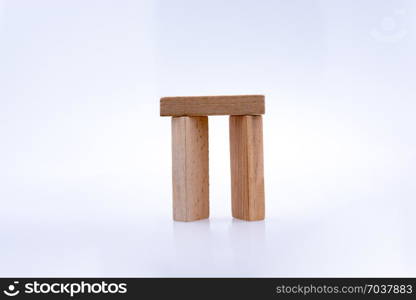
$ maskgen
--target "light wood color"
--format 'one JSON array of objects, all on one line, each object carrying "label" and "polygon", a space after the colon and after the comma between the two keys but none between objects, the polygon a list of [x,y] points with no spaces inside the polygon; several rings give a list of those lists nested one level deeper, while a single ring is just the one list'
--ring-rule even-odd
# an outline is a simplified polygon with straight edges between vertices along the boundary
[{"label": "light wood color", "polygon": [[265,216],[265,209],[264,178],[263,153],[262,116],[230,116],[229,120],[230,138],[231,181],[232,187],[232,213],[233,217],[249,221],[263,220]]},{"label": "light wood color", "polygon": [[177,221],[192,221],[209,218],[209,178],[208,143],[208,117],[174,117],[172,120],[172,167],[173,189],[173,218]]},{"label": "light wood color", "polygon": [[221,115],[260,115],[265,113],[264,95],[240,95],[238,96],[207,96],[185,97],[165,97],[160,99],[160,116],[198,116]]}]

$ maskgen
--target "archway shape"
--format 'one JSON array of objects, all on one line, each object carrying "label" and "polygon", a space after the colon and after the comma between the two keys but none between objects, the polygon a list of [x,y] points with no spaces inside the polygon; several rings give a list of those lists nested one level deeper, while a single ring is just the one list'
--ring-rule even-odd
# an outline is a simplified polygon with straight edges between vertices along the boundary
[{"label": "archway shape", "polygon": [[263,95],[242,95],[240,96],[209,96],[187,97],[165,97],[160,99],[160,116],[172,116],[172,174],[173,196],[173,218],[177,221],[193,221],[209,218],[209,174],[208,115],[229,115],[231,178],[232,210],[232,216],[239,219],[250,221],[263,220],[265,215],[263,144],[262,116],[265,112],[265,103]]}]

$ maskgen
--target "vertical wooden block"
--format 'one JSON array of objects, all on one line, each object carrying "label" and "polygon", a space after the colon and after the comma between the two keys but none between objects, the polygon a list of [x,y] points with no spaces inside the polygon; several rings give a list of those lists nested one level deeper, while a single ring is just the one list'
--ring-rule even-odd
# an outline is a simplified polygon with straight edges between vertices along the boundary
[{"label": "vertical wooden block", "polygon": [[265,215],[264,175],[263,158],[263,141],[262,116],[250,116],[230,116],[229,122],[230,136],[230,142],[232,198],[232,215],[236,218],[250,221],[263,220]]},{"label": "vertical wooden block", "polygon": [[173,218],[177,221],[192,221],[209,218],[209,172],[208,149],[208,117],[172,117],[172,161],[173,195]]}]

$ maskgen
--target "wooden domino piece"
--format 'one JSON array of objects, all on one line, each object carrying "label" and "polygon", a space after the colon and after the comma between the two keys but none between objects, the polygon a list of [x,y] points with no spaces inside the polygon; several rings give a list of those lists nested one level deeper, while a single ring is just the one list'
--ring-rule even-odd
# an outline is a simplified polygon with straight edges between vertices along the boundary
[{"label": "wooden domino piece", "polygon": [[260,115],[265,113],[264,95],[241,95],[239,96],[207,96],[185,97],[165,97],[160,99],[160,116],[198,116],[221,115]]},{"label": "wooden domino piece", "polygon": [[230,116],[229,120],[230,140],[231,183],[232,205],[232,213],[233,217],[249,221],[263,220],[265,215],[265,205],[263,157],[262,116]]},{"label": "wooden domino piece", "polygon": [[208,117],[189,117],[172,117],[172,170],[173,192],[173,219],[179,221],[193,221],[209,217],[209,193],[208,128]]}]

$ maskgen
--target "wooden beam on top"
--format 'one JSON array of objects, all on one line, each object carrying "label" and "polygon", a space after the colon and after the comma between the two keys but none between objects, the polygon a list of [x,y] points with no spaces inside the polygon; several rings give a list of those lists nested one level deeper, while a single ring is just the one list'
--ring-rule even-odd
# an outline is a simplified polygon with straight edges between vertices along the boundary
[{"label": "wooden beam on top", "polygon": [[160,99],[160,116],[198,116],[221,115],[261,115],[265,113],[265,106],[264,95],[236,95],[234,96],[201,96],[179,97],[164,97]]}]

